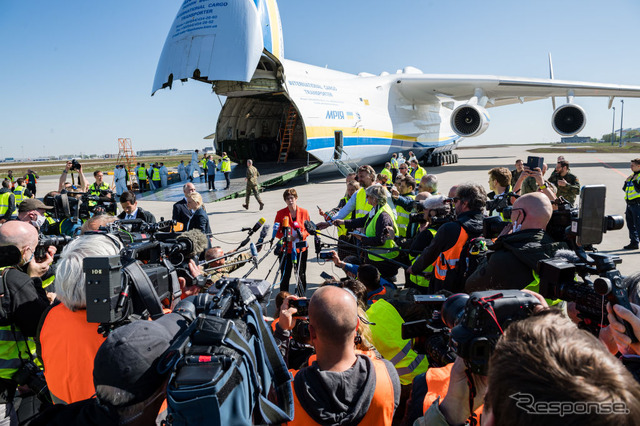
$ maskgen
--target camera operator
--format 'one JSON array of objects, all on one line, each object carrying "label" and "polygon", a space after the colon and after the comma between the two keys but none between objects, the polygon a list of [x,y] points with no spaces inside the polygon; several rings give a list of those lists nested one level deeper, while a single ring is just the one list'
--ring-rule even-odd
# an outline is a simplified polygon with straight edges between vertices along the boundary
[{"label": "camera operator", "polygon": [[[399,402],[400,394],[400,386],[398,376],[392,364],[385,360],[375,360],[363,355],[357,355],[354,342],[357,335],[356,331],[359,323],[357,302],[353,294],[341,288],[333,286],[325,286],[315,292],[309,303],[309,330],[311,342],[316,351],[316,360],[310,366],[294,372],[293,388],[295,417],[291,425],[306,425],[315,423],[346,424],[370,424],[391,425],[394,412]],[[292,330],[296,321],[293,316],[298,310],[289,307],[289,299],[285,299],[278,323],[285,330]]]},{"label": "camera operator", "polygon": [[505,207],[512,205],[512,197],[508,196],[511,191],[510,180],[511,182],[511,173],[507,168],[501,167],[496,167],[489,170],[489,187],[491,191],[487,195],[488,199],[492,201],[492,203],[487,203],[488,216],[498,215],[505,221],[505,217],[502,211]]},{"label": "camera operator", "polygon": [[[145,210],[138,206],[136,197],[133,192],[126,191],[122,193],[119,198],[120,203],[123,210],[117,217],[122,220],[135,219],[140,219],[147,223],[156,223],[155,217],[152,213]],[[139,232],[142,224],[131,224],[131,231],[135,232]]]},{"label": "camera operator", "polygon": [[[87,184],[86,179],[83,173],[81,163],[69,161],[66,162],[65,169],[63,170],[59,179],[58,191],[66,190],[68,191],[77,190],[81,192],[86,192],[87,188]],[[74,182],[68,182],[67,177],[70,172],[73,173],[74,170],[77,171],[78,177],[78,181],[77,186],[72,183]]]},{"label": "camera operator", "polygon": [[555,172],[549,177],[549,181],[557,187],[557,197],[563,197],[573,205],[575,202],[576,198],[580,192],[580,183],[578,178],[570,172],[569,166],[569,162],[565,160],[557,161]]},{"label": "camera operator", "polygon": [[565,244],[556,242],[544,231],[552,215],[552,208],[548,197],[540,193],[531,193],[518,198],[514,204],[511,215],[512,223],[505,228],[502,234],[493,244],[485,262],[479,264],[477,270],[466,280],[465,291],[469,293],[491,289],[527,289],[537,292],[539,288],[539,278],[536,272],[537,264],[539,260],[551,258],[558,249],[567,248]]},{"label": "camera operator", "polygon": [[524,170],[516,182],[513,187],[513,192],[517,193],[520,195],[524,195],[535,192],[541,192],[548,196],[551,201],[555,200],[557,198],[556,194],[557,190],[556,186],[544,178],[546,172],[548,167],[546,163],[543,163],[542,169],[537,168],[531,169],[524,165]]},{"label": "camera operator", "polygon": [[31,224],[38,230],[45,234],[49,234],[48,229],[47,230],[49,224],[55,224],[55,220],[48,218],[44,215],[45,211],[54,209],[51,207],[46,205],[39,200],[34,198],[30,198],[23,201],[18,208],[18,220]]},{"label": "camera operator", "polygon": [[39,356],[44,366],[46,380],[55,403],[68,404],[92,397],[95,391],[91,378],[93,367],[93,359],[100,346],[104,341],[104,336],[97,331],[97,325],[86,321],[86,276],[83,269],[83,260],[87,257],[98,257],[118,255],[122,247],[115,240],[103,235],[90,234],[79,237],[68,244],[59,259],[56,270],[56,286],[58,302],[48,309],[43,316],[37,337]]},{"label": "camera operator", "polygon": [[[32,426],[47,425],[138,425],[143,426],[157,424],[167,416],[165,412],[159,412],[166,397],[166,388],[169,372],[162,374],[158,373],[158,362],[176,338],[182,334],[193,319],[189,308],[181,309],[179,304],[175,310],[182,312],[165,315],[154,321],[136,321],[115,330],[108,336],[95,355],[89,362],[91,367],[87,379],[95,390],[95,398],[87,399],[69,405],[57,404],[42,413],[28,424]],[[194,306],[190,302],[185,301],[180,303]]]},{"label": "camera operator", "polygon": [[[447,221],[450,213],[449,208],[449,204],[445,202],[446,198],[442,195],[427,198],[421,201],[420,205],[425,223],[411,243],[409,258],[412,266],[414,264],[419,255],[430,245],[440,226]],[[409,279],[405,281],[405,288],[414,288],[423,293],[428,292],[430,279],[421,275],[407,274]],[[431,263],[424,272],[426,274],[432,274],[434,266]]]},{"label": "camera operator", "polygon": [[474,374],[469,377],[465,374],[465,366],[460,358],[454,363],[446,396],[432,405],[423,417],[415,425],[440,425],[463,424],[470,414],[469,406],[470,402],[468,380],[473,380],[476,390],[473,406],[474,411],[484,401],[482,425],[538,425],[542,422],[547,425],[586,424],[591,425],[635,425],[640,417],[640,387],[623,367],[592,334],[580,329],[557,310],[546,310],[526,319],[512,323],[498,341],[489,364],[488,374],[486,378]]},{"label": "camera operator", "polygon": [[40,277],[48,271],[56,251],[55,247],[49,248],[43,261],[38,263],[34,258],[34,252],[38,242],[38,232],[32,225],[19,221],[11,221],[0,226],[0,246],[15,246],[20,252],[20,262],[14,267],[1,267],[0,272],[4,290],[2,305],[0,312],[0,361],[4,365],[0,372],[0,421],[13,425],[18,423],[13,403],[18,383],[14,380],[14,376],[24,367],[35,359],[36,347],[32,339],[36,334],[39,318],[49,305]]},{"label": "camera operator", "polygon": [[434,274],[430,281],[430,293],[434,293],[443,288],[451,291],[459,289],[451,289],[446,279],[449,271],[455,270],[463,246],[468,239],[480,236],[482,232],[483,210],[487,199],[486,192],[481,185],[473,183],[458,185],[454,199],[457,218],[455,221],[443,224],[438,230],[431,243],[414,262],[407,272],[411,274],[423,272],[435,262]]}]

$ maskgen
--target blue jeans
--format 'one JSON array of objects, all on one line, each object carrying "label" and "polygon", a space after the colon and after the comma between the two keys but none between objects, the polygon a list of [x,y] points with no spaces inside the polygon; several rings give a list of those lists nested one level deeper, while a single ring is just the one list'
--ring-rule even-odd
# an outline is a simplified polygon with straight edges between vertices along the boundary
[{"label": "blue jeans", "polygon": [[640,226],[640,203],[636,204],[627,204],[625,215],[627,225],[629,232],[629,236],[631,243],[639,244],[640,238],[639,240]]}]

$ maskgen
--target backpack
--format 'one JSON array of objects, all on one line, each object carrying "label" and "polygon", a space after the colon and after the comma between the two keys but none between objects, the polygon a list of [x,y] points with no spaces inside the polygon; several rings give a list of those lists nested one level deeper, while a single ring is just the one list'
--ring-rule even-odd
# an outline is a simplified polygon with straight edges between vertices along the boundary
[{"label": "backpack", "polygon": [[489,250],[487,246],[493,242],[489,239],[480,236],[473,238],[468,238],[462,248],[458,262],[455,269],[447,271],[446,283],[444,288],[455,293],[464,292],[466,280],[476,271],[481,263],[486,261]]},{"label": "backpack", "polygon": [[[161,371],[172,371],[167,387],[168,416],[164,424],[171,425],[240,425],[284,423],[293,420],[293,398],[290,375],[270,330],[264,320],[260,306],[255,299],[251,302],[238,304],[243,308],[237,310],[233,308],[219,316],[213,309],[198,316],[168,350],[158,368]],[[277,404],[270,401],[271,390],[277,398]],[[238,287],[239,293],[245,291]],[[239,287],[244,285],[236,282]]]}]

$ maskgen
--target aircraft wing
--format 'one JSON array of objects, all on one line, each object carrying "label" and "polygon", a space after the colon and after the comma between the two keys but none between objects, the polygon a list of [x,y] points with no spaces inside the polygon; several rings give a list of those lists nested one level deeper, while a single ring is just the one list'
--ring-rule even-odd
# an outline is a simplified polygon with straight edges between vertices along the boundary
[{"label": "aircraft wing", "polygon": [[491,76],[465,75],[424,75],[394,76],[396,88],[405,98],[410,99],[417,103],[432,103],[435,97],[441,98],[449,98],[454,101],[465,101],[478,94],[488,98],[487,108],[531,101],[552,97],[609,97],[609,106],[615,97],[631,97],[640,98],[640,86],[635,86],[549,79],[543,79]]}]

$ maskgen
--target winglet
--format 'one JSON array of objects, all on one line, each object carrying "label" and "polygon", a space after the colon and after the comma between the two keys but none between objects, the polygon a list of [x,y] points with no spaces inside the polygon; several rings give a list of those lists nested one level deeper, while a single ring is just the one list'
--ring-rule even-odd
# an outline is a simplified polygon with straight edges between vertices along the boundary
[{"label": "winglet", "polygon": [[[549,66],[549,77],[552,81],[554,78],[553,68],[552,61],[552,57],[550,52],[548,52]],[[556,108],[555,97],[551,97],[552,105],[554,112]]]}]

